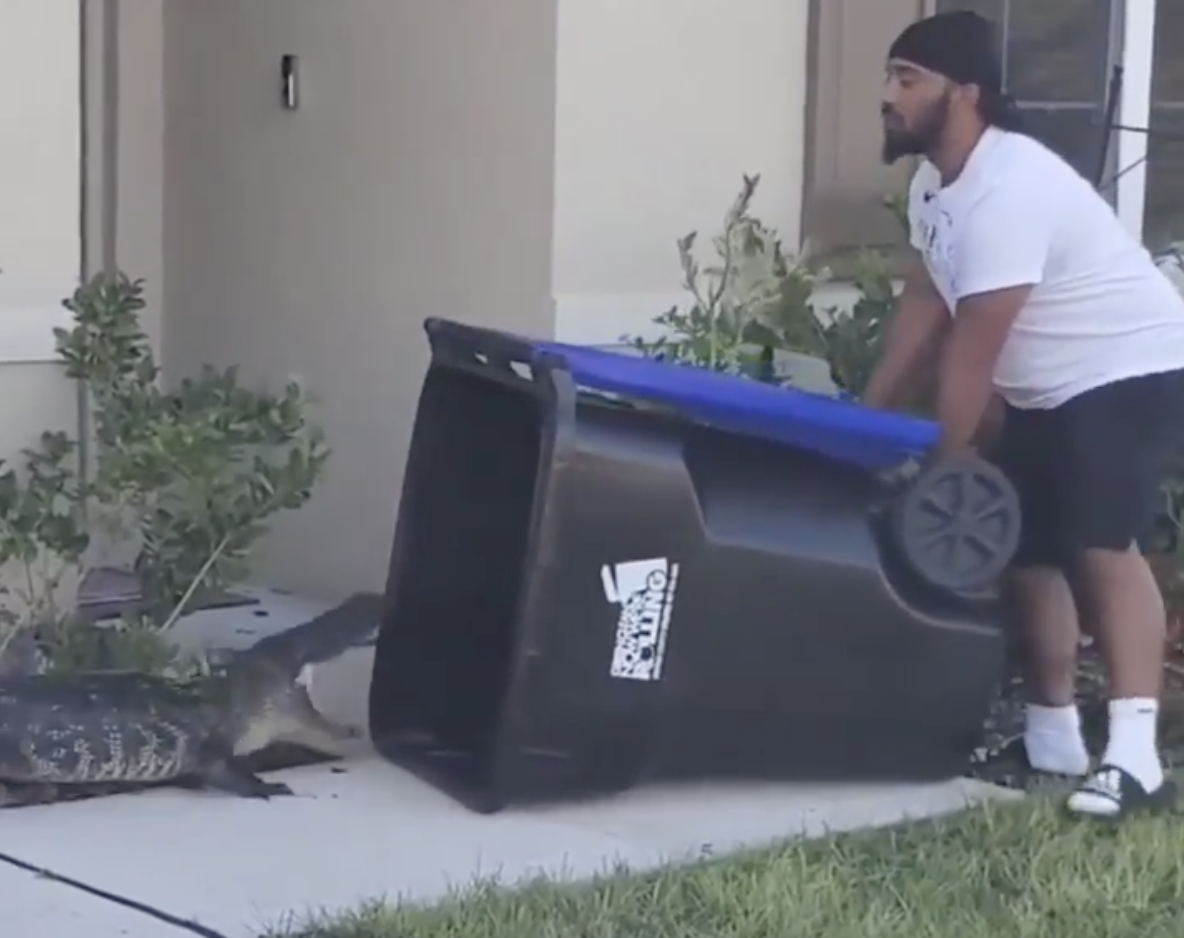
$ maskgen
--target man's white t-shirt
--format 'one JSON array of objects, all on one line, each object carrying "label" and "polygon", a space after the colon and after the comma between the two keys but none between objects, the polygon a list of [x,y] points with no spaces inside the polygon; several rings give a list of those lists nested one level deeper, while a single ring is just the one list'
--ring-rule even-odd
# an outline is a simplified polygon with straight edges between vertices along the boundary
[{"label": "man's white t-shirt", "polygon": [[937,168],[925,160],[912,180],[909,196],[910,241],[921,252],[934,284],[954,316],[960,298],[1017,286],[1034,285],[1029,300],[1013,324],[994,373],[995,390],[1017,409],[1049,409],[1095,387],[1140,375],[1184,369],[1184,300],[1141,244],[1127,232],[1112,209],[1070,165],[1031,137],[992,128],[983,135],[958,178],[943,189]]}]

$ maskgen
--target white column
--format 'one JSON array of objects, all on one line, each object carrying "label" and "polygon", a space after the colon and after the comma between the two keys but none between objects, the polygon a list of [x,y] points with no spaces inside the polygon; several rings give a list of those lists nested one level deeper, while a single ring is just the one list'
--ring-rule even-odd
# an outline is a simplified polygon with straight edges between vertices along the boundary
[{"label": "white column", "polygon": [[5,140],[0,152],[0,204],[3,208],[0,247],[0,364],[51,361],[55,355],[52,328],[69,321],[59,303],[77,287],[81,265],[81,138],[80,83],[81,36],[79,4],[44,0],[0,0],[0,111],[4,116]]},{"label": "white column", "polygon": [[[1124,68],[1124,79],[1117,112],[1118,123],[1125,127],[1146,129],[1150,122],[1156,0],[1125,0],[1123,14],[1123,44],[1121,62]],[[1143,232],[1147,176],[1146,160],[1148,143],[1147,133],[1137,131],[1120,131],[1115,134],[1116,170],[1120,174],[1116,184],[1117,213],[1129,231],[1142,240]]]}]

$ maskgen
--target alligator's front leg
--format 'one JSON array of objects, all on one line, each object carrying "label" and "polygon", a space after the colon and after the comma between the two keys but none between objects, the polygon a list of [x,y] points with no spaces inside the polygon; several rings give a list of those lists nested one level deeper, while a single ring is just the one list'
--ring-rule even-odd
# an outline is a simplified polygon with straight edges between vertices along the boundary
[{"label": "alligator's front leg", "polygon": [[0,783],[0,808],[24,807],[50,804],[62,800],[58,786],[51,784],[27,783]]},{"label": "alligator's front leg", "polygon": [[362,738],[365,734],[357,727],[338,723],[317,710],[304,688],[299,686],[288,700],[288,716],[292,726],[280,735],[283,741],[299,745],[332,755],[337,754],[341,744]]},{"label": "alligator's front leg", "polygon": [[287,784],[268,782],[253,773],[239,761],[230,755],[210,760],[199,772],[199,777],[205,786],[247,798],[266,799],[278,796],[289,796],[295,794]]}]

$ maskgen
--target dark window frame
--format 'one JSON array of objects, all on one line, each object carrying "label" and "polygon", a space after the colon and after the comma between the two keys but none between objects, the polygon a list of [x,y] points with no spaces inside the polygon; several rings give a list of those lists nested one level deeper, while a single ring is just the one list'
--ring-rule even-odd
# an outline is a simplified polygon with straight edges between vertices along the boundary
[{"label": "dark window frame", "polygon": [[[1097,7],[1095,27],[1103,31],[1085,40],[1094,48],[1084,53],[1091,65],[1086,83],[1092,86],[1088,95],[1080,94],[1065,98],[1049,98],[1050,89],[1040,96],[1019,93],[1011,86],[1016,57],[1024,52],[1020,43],[1034,40],[1016,38],[1020,22],[1015,14],[1016,6],[1036,0],[934,0],[935,12],[958,9],[973,9],[994,20],[1001,34],[1005,92],[1014,93],[1018,105],[1029,117],[1034,136],[1042,139],[1086,176],[1092,178],[1097,172],[1097,160],[1105,136],[1104,115],[1111,71],[1122,55],[1122,21],[1124,0],[1091,0]],[[1116,193],[1112,180],[1117,170],[1115,148],[1109,146],[1107,163],[1103,171],[1103,195],[1115,205]],[[1054,127],[1069,114],[1079,114],[1084,118],[1079,126]],[[1037,48],[1034,52],[1034,62],[1040,62],[1043,58]],[[1043,0],[1054,4],[1058,0]]]},{"label": "dark window frame", "polygon": [[[1184,241],[1184,50],[1179,45],[1180,35],[1184,33],[1184,7],[1179,0],[1156,0],[1155,44],[1152,53],[1152,88],[1148,150],[1147,187],[1144,209],[1144,225],[1145,239],[1153,250]],[[1167,58],[1170,54],[1176,56],[1169,67]]]}]

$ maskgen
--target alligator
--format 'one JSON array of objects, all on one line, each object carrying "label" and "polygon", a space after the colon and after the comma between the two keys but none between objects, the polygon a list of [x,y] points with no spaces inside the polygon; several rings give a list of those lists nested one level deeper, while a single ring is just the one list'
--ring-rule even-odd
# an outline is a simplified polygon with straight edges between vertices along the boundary
[{"label": "alligator", "polygon": [[314,708],[307,687],[311,667],[337,658],[351,647],[366,644],[377,628],[383,599],[375,594],[358,594],[302,625],[263,638],[245,650],[231,651],[208,673],[183,681],[138,671],[27,674],[0,678],[0,804],[14,806],[163,785],[213,789],[260,800],[293,794],[287,785],[265,781],[249,768],[244,758],[280,741],[335,753],[342,742],[361,736],[359,729],[337,724]]}]

